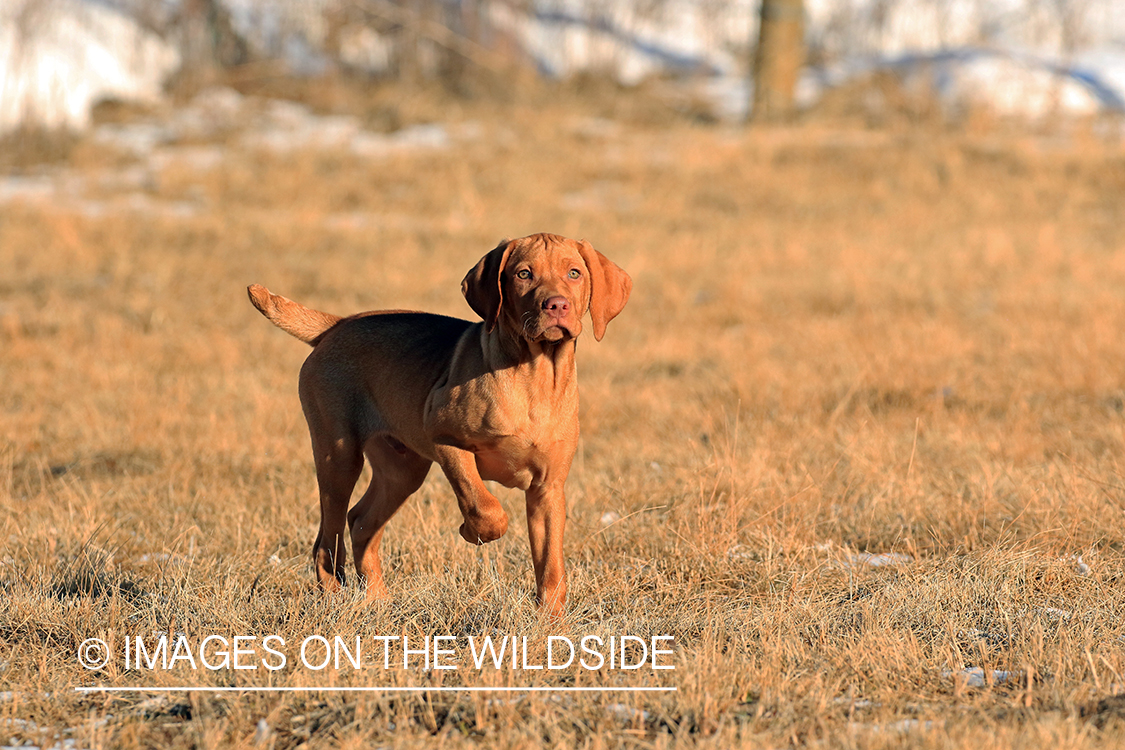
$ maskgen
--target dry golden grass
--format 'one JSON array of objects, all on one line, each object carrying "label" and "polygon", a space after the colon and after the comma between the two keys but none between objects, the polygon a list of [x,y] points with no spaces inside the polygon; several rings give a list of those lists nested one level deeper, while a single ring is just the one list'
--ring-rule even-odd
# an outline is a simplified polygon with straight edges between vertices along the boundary
[{"label": "dry golden grass", "polygon": [[[480,136],[452,149],[365,160],[327,150],[278,157],[229,146],[220,168],[200,171],[170,163],[141,187],[151,207],[184,200],[204,210],[183,218],[148,209],[88,215],[61,202],[0,205],[0,684],[0,743],[121,747],[305,746],[670,747],[1109,747],[1123,744],[1125,659],[1125,152],[1093,141],[807,124],[794,130],[735,130],[637,118],[614,124],[589,119],[593,110],[562,94],[531,103],[430,105],[433,114],[478,124]],[[569,618],[555,630],[537,620],[519,493],[501,494],[514,520],[507,538],[478,551],[459,540],[456,506],[438,470],[392,523],[382,548],[393,602],[366,607],[354,590],[329,598],[313,591],[309,555],[317,521],[314,477],[295,385],[306,347],[268,325],[244,298],[251,281],[334,313],[392,306],[471,316],[458,291],[462,274],[499,238],[540,231],[586,238],[634,276],[634,296],[603,342],[579,346],[583,439],[569,485]],[[538,648],[550,633],[675,635],[674,672],[346,670],[220,671],[85,671],[74,656],[81,641],[154,634],[283,635],[291,645],[310,635],[527,635]],[[76,685],[128,686],[675,685],[679,692],[634,694],[77,694]],[[86,141],[70,146],[69,167],[93,183],[130,161]],[[972,688],[957,674],[970,667],[1021,673],[1003,684]],[[909,554],[913,561],[875,568],[854,560],[858,552]],[[90,194],[112,201],[113,181]]]}]

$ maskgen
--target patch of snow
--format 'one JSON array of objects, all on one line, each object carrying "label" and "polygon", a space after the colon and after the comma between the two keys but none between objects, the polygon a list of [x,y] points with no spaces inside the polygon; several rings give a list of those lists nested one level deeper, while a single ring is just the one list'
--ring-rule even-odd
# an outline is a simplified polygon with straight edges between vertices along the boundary
[{"label": "patch of snow", "polygon": [[865,731],[875,733],[887,732],[897,734],[906,734],[919,731],[928,731],[938,726],[933,720],[923,720],[909,718],[886,724],[870,724],[855,722],[849,723],[849,728],[853,731]]},{"label": "patch of snow", "polygon": [[49,199],[55,194],[56,188],[55,180],[48,176],[1,176],[0,181],[0,204],[12,202],[35,202]]},{"label": "patch of snow", "polygon": [[1067,621],[1071,619],[1073,615],[1073,611],[1054,607],[1046,607],[1044,608],[1037,608],[1031,611],[1034,613],[1045,615],[1050,619]]},{"label": "patch of snow", "polygon": [[256,729],[252,740],[252,744],[259,745],[266,743],[270,739],[272,732],[267,721],[263,718],[257,722]]},{"label": "patch of snow", "polygon": [[748,545],[736,544],[727,551],[727,557],[733,560],[740,560],[755,559],[756,555]]},{"label": "patch of snow", "polygon": [[985,687],[990,684],[1001,684],[1018,680],[1022,676],[1021,672],[1013,671],[991,670],[987,672],[981,667],[972,667],[955,672],[951,670],[942,671],[942,676],[947,679],[951,678],[957,681],[962,681],[966,687],[974,688]]},{"label": "patch of snow", "polygon": [[1081,555],[1076,554],[1066,558],[1060,558],[1059,562],[1070,565],[1076,574],[1082,576],[1086,576],[1090,575],[1090,567],[1084,561]]},{"label": "patch of snow", "polygon": [[0,4],[0,132],[31,123],[50,128],[66,127],[80,129],[89,126],[91,106],[100,100],[112,98],[153,103],[161,98],[163,80],[179,66],[179,55],[175,48],[127,16],[106,5],[78,0],[7,0]]},{"label": "patch of snow", "polygon": [[95,143],[111,147],[136,156],[143,156],[149,154],[158,146],[173,142],[176,137],[175,131],[168,126],[152,122],[138,122],[125,124],[106,124],[98,126],[93,132],[92,139]]},{"label": "patch of snow", "polygon": [[885,567],[909,564],[914,560],[912,556],[901,553],[877,553],[863,552],[850,555],[848,559],[843,563],[845,567],[853,568],[870,567]]}]

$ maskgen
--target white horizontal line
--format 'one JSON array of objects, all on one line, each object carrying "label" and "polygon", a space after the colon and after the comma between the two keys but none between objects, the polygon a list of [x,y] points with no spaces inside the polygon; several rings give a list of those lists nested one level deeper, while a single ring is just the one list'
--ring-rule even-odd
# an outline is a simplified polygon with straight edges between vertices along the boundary
[{"label": "white horizontal line", "polygon": [[170,687],[95,687],[74,687],[75,692],[273,692],[674,692],[679,690],[675,687],[445,687],[398,687],[394,686],[382,687],[322,687],[318,686],[302,687],[195,687],[188,686]]}]

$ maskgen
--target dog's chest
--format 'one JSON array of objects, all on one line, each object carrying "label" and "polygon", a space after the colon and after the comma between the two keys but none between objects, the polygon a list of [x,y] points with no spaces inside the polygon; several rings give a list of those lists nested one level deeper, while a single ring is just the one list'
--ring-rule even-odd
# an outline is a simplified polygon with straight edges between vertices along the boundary
[{"label": "dog's chest", "polygon": [[478,472],[482,479],[498,482],[507,487],[524,490],[529,488],[545,463],[540,452],[533,449],[521,451],[522,446],[513,446],[508,439],[494,444],[477,447],[474,453]]},{"label": "dog's chest", "polygon": [[433,404],[431,427],[436,438],[440,436],[474,453],[481,477],[507,486],[526,490],[533,482],[542,481],[552,470],[569,465],[578,440],[577,391],[573,384],[558,390],[525,388],[523,383],[500,381],[473,382],[449,388],[441,400]]}]

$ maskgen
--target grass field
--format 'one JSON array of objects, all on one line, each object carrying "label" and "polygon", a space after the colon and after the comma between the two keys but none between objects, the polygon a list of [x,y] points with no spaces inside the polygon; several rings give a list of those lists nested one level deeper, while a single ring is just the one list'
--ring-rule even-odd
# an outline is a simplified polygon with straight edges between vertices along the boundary
[{"label": "grass field", "polygon": [[[1116,747],[1125,743],[1125,150],[1086,134],[1033,136],[978,122],[955,129],[821,117],[790,129],[738,129],[660,117],[644,102],[546,91],[516,102],[450,100],[399,90],[357,108],[365,125],[443,122],[452,136],[446,148],[401,148],[366,157],[326,145],[277,152],[251,146],[235,131],[160,146],[159,158],[133,155],[91,137],[62,145],[46,174],[51,190],[0,203],[0,744],[72,747],[679,747]],[[568,486],[569,615],[559,626],[537,620],[520,493],[498,490],[514,522],[506,538],[478,550],[460,540],[454,497],[437,469],[391,524],[382,549],[393,602],[365,605],[353,579],[342,596],[315,592],[309,556],[318,518],[313,468],[295,383],[307,347],[270,326],[245,300],[249,282],[338,314],[391,306],[471,317],[458,288],[463,274],[500,238],[540,231],[585,238],[633,275],[634,296],[599,344],[584,336],[579,347],[583,437]],[[376,636],[459,636],[526,636],[534,665],[550,636],[674,636],[673,670],[531,669],[384,669]],[[289,657],[285,669],[124,668],[125,638],[208,637],[281,635]],[[472,692],[77,693],[85,686],[435,686],[677,687],[677,692],[535,693]],[[312,669],[296,662],[296,646],[312,635],[362,640],[367,668]],[[75,654],[86,638],[104,638],[115,652],[103,671],[84,670]],[[9,152],[6,167],[39,180],[40,168]],[[354,106],[322,93],[321,108]]]}]

